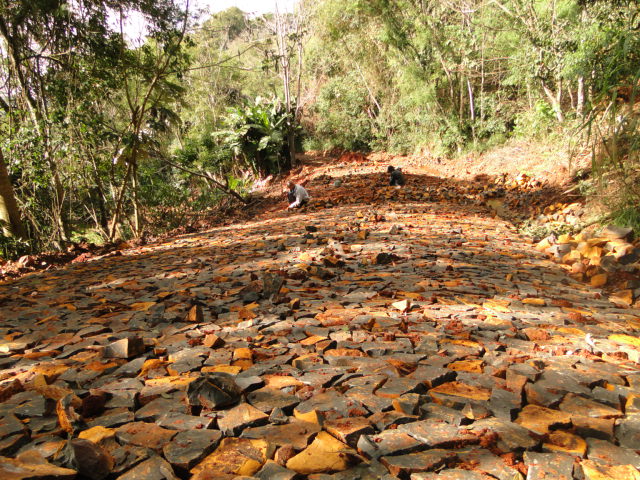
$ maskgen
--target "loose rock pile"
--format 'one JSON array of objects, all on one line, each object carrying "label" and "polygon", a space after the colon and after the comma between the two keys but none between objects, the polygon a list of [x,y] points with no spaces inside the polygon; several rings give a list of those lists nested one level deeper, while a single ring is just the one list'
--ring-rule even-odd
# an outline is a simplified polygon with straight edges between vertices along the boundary
[{"label": "loose rock pile", "polygon": [[[462,192],[437,183],[398,190],[388,187],[364,190],[346,178],[340,187],[314,188],[316,202],[304,212],[279,213],[247,223],[130,250],[117,256],[28,277],[1,286],[0,402],[0,478],[22,479],[109,478],[128,480],[259,478],[264,479],[504,479],[631,479],[640,477],[640,372],[639,309],[611,300],[567,273]],[[345,204],[334,189],[348,189],[360,205]]]},{"label": "loose rock pile", "polygon": [[640,298],[640,246],[631,242],[632,238],[632,229],[609,226],[596,235],[592,233],[582,232],[574,236],[567,234],[558,236],[552,235],[539,242],[535,247],[539,250],[545,252],[551,256],[557,261],[565,265],[574,277],[583,281],[588,281],[594,288],[608,288],[610,292],[609,298],[612,302],[624,305],[631,305]]}]

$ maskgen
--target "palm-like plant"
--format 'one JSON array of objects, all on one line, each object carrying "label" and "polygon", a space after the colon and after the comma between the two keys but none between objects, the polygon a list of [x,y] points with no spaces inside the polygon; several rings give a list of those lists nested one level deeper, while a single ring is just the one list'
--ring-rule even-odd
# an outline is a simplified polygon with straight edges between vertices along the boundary
[{"label": "palm-like plant", "polygon": [[266,175],[279,172],[284,168],[288,167],[288,146],[286,140],[286,133],[291,121],[290,116],[279,102],[266,102],[258,97],[253,104],[248,104],[230,109],[224,121],[227,129],[218,133],[236,161],[240,161],[244,166],[248,167],[257,175]]}]

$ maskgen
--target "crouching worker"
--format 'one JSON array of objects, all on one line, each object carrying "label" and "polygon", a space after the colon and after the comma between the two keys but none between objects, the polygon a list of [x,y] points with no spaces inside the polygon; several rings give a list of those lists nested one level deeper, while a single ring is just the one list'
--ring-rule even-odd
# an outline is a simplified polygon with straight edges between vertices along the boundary
[{"label": "crouching worker", "polygon": [[288,209],[292,209],[301,207],[307,204],[310,197],[308,193],[305,188],[300,185],[298,185],[291,181],[288,181],[288,188],[289,190],[287,195],[289,204]]},{"label": "crouching worker", "polygon": [[390,165],[387,170],[390,175],[390,186],[402,186],[406,184],[405,178],[400,168],[396,168]]}]

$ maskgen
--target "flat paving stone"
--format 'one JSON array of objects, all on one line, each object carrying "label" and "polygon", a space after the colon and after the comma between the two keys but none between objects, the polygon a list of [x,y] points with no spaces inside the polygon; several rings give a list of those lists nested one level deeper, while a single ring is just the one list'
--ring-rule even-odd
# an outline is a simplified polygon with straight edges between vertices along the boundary
[{"label": "flat paving stone", "polygon": [[357,444],[357,448],[359,452],[369,458],[376,459],[383,456],[400,455],[428,448],[428,446],[406,433],[396,430],[386,430],[381,433],[374,435],[366,435],[360,436]]},{"label": "flat paving stone", "polygon": [[230,436],[238,435],[247,427],[259,426],[268,423],[269,416],[249,404],[243,403],[225,412],[223,417],[218,419],[218,427],[225,435]]},{"label": "flat paving stone", "polygon": [[254,476],[259,479],[264,480],[294,480],[298,476],[297,472],[293,471],[282,466],[271,460],[267,460],[267,461],[264,465]]},{"label": "flat paving stone", "polygon": [[453,468],[455,469],[450,469],[442,470],[437,473],[420,473],[412,474],[410,478],[412,480],[490,480],[494,477],[478,472]]},{"label": "flat paving stone", "polygon": [[375,433],[374,428],[369,420],[363,417],[353,417],[334,420],[329,420],[323,423],[323,427],[326,431],[344,443],[354,448],[356,448],[358,440],[361,435]]},{"label": "flat paving stone", "polygon": [[575,463],[575,458],[569,454],[557,453],[548,453],[524,452],[524,460],[525,464],[528,468],[527,477],[528,480],[545,480],[551,478],[559,480],[570,480],[574,478],[573,474]]},{"label": "flat paving stone", "polygon": [[355,455],[355,451],[326,432],[320,432],[309,446],[297,455],[288,460],[286,464],[287,468],[301,474],[307,474],[338,471],[346,470],[350,466],[359,462],[359,458]]},{"label": "flat paving stone", "polygon": [[580,466],[586,480],[617,480],[621,479],[638,480],[640,479],[640,471],[632,465],[620,465],[606,466],[589,460],[585,460],[581,462]]},{"label": "flat paving stone", "polygon": [[124,474],[118,477],[119,480],[178,480],[179,478],[175,474],[170,464],[162,458],[158,456],[153,456],[132,468]]},{"label": "flat paving stone", "polygon": [[417,440],[429,448],[446,448],[454,445],[459,446],[467,444],[477,443],[479,440],[478,436],[473,434],[467,430],[452,425],[437,419],[428,419],[426,420],[399,425],[396,431],[405,433]]},{"label": "flat paving stone", "polygon": [[251,476],[260,470],[266,461],[269,454],[269,445],[266,441],[261,440],[230,438],[224,438],[216,449],[190,470],[193,479],[206,479],[221,478],[225,478],[229,476],[240,476],[242,475]]},{"label": "flat paving stone", "polygon": [[165,429],[154,424],[142,422],[132,422],[120,427],[116,431],[116,437],[120,442],[132,445],[148,448],[159,452],[178,432]]},{"label": "flat paving stone", "polygon": [[633,449],[620,447],[608,441],[594,438],[587,438],[586,441],[588,445],[588,459],[604,465],[623,465],[628,464],[640,469],[640,456]]},{"label": "flat paving stone", "polygon": [[515,422],[516,423],[530,430],[535,433],[542,435],[549,433],[551,427],[568,427],[571,423],[571,415],[568,413],[550,409],[534,405],[528,405],[523,408]]},{"label": "flat paving stone", "polygon": [[177,434],[172,441],[163,447],[163,454],[167,461],[175,467],[185,470],[189,470],[215,449],[219,443],[222,437],[222,432],[213,430],[189,430]]},{"label": "flat paving stone", "polygon": [[404,455],[392,456],[384,456],[380,458],[380,462],[387,467],[390,473],[394,475],[407,474],[432,471],[444,465],[447,461],[451,461],[456,457],[455,453],[449,450],[441,449],[432,449],[422,452],[418,452]]},{"label": "flat paving stone", "polygon": [[71,480],[75,478],[77,472],[74,470],[57,466],[50,463],[43,459],[39,454],[32,452],[28,452],[15,458],[0,457],[0,477],[13,480],[21,480],[49,478],[53,478],[62,480],[67,479]]}]

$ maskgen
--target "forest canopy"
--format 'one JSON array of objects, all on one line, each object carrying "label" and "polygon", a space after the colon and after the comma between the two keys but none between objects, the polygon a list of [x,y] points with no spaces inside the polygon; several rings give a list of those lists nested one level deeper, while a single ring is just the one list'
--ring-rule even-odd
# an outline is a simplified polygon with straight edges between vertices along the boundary
[{"label": "forest canopy", "polygon": [[[295,167],[297,151],[335,149],[406,152],[429,151],[435,156],[487,150],[514,138],[568,138],[593,151],[595,173],[617,192],[611,208],[620,215],[638,219],[639,175],[636,94],[640,72],[640,18],[638,1],[610,0],[344,0],[300,1],[295,12],[252,16],[236,8],[198,18],[186,3],[169,0],[3,0],[0,4],[0,236],[1,256],[10,257],[33,251],[60,249],[80,240],[105,242],[163,232],[185,222],[185,215],[198,213],[222,202],[248,202],[253,181]],[[143,16],[148,27],[143,42],[129,42],[124,26],[131,15]]]}]

